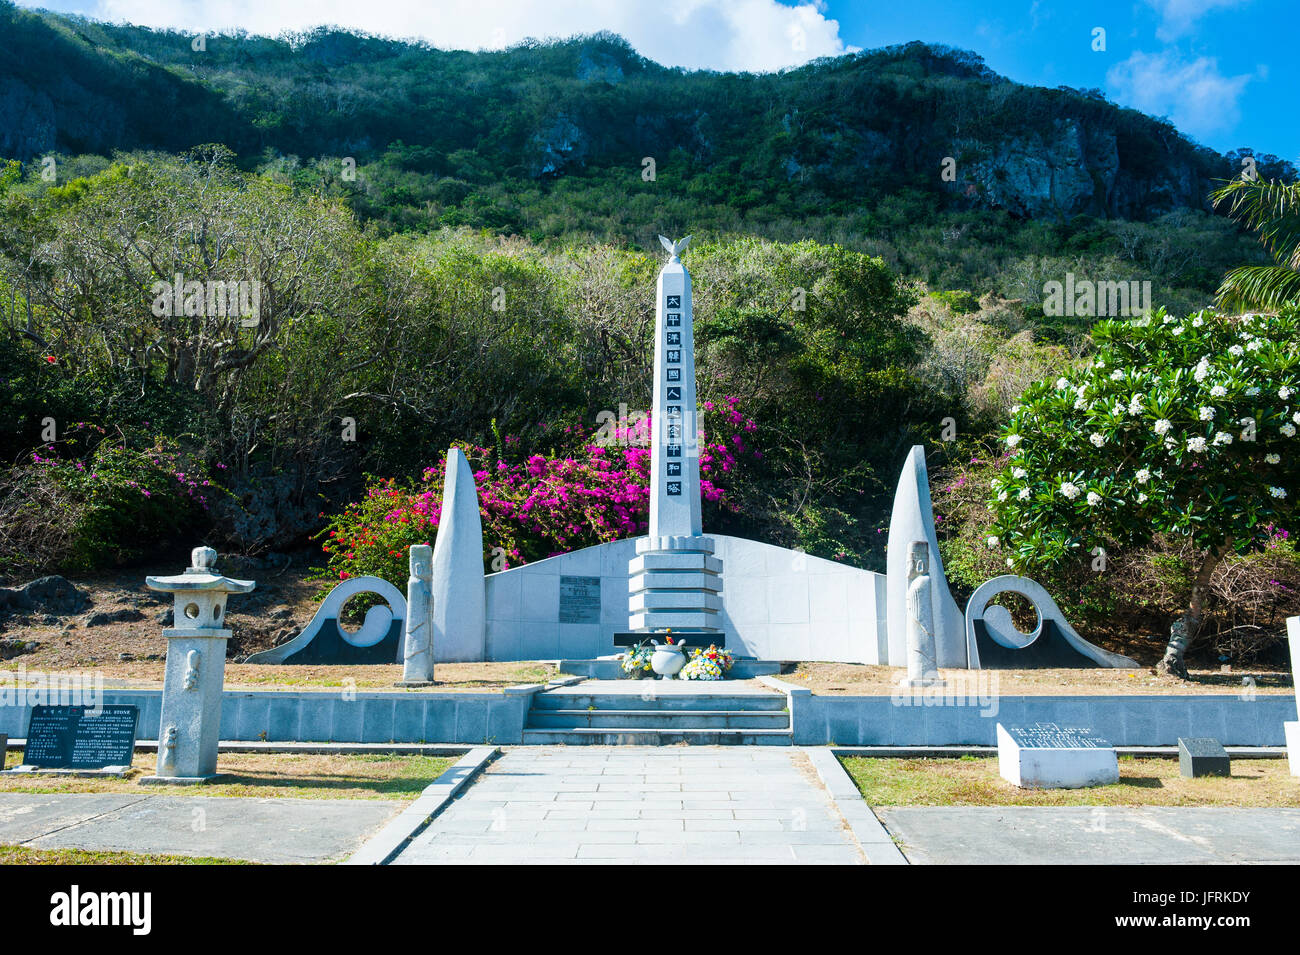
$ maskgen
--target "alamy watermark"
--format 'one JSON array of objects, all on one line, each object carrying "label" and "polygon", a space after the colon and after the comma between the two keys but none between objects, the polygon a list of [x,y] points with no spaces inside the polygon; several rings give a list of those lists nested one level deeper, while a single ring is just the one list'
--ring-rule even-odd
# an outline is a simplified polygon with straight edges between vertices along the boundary
[{"label": "alamy watermark", "polygon": [[52,672],[28,671],[22,663],[13,671],[0,671],[0,706],[85,706],[89,715],[96,716],[102,712],[104,679],[99,671],[58,671]]},{"label": "alamy watermark", "polygon": [[260,322],[261,281],[235,280],[185,281],[182,274],[177,273],[171,281],[156,281],[151,288],[153,299],[151,307],[152,314],[157,317],[238,317],[242,327],[256,327]]},{"label": "alamy watermark", "polygon": [[1144,314],[1152,308],[1151,281],[1096,281],[1076,278],[1073,273],[1067,272],[1064,283],[1054,280],[1046,282],[1043,287],[1043,311],[1045,316],[1132,317]]}]

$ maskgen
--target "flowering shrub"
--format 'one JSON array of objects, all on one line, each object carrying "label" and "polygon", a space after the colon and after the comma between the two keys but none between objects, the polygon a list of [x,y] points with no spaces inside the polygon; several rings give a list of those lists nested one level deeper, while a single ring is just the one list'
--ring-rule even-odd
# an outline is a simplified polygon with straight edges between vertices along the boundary
[{"label": "flowering shrub", "polygon": [[1274,316],[1227,317],[1208,310],[1179,321],[1161,310],[1137,320],[1099,322],[1090,333],[1097,349],[1093,362],[1074,377],[1036,383],[1024,392],[1003,435],[1008,450],[1003,469],[992,481],[994,520],[986,544],[1004,554],[1010,568],[1056,564],[1086,551],[1102,558],[1100,547],[1147,544],[1160,533],[1186,538],[1201,555],[1188,610],[1174,632],[1164,668],[1179,673],[1183,651],[1199,625],[1202,593],[1217,564],[1229,553],[1257,548],[1270,538],[1269,526],[1293,526],[1300,460],[1296,453],[1300,410],[1300,329],[1295,308]]},{"label": "flowering shrub", "polygon": [[[507,455],[520,443],[515,437],[503,437],[500,450],[471,445],[461,445],[474,471],[483,526],[486,567],[492,572],[588,546],[644,534],[648,526],[650,448],[589,443],[572,453],[532,454],[511,462]],[[321,535],[328,562],[320,577],[336,580],[374,574],[402,587],[408,576],[407,550],[412,543],[431,543],[436,537],[446,463],[445,455],[437,466],[426,469],[419,484],[404,488],[392,480],[376,480],[363,498],[329,519]],[[727,398],[719,405],[705,402],[706,415],[737,431],[727,438],[709,443],[701,432],[701,492],[704,500],[727,506],[723,484],[736,470],[739,455],[754,454],[744,440],[754,425],[736,409],[736,399]],[[633,428],[626,428],[618,437],[628,439]]]},{"label": "flowering shrub", "polygon": [[120,564],[169,542],[207,509],[211,496],[221,490],[202,467],[174,446],[160,440],[149,448],[137,451],[118,439],[109,439],[102,427],[79,423],[69,428],[68,437],[30,452],[27,460],[6,472],[0,484],[0,570],[6,573],[38,572],[44,570],[83,571]]},{"label": "flowering shrub", "polygon": [[722,680],[734,664],[734,658],[731,652],[712,645],[706,649],[695,649],[691,657],[678,675],[680,679],[693,680]]}]

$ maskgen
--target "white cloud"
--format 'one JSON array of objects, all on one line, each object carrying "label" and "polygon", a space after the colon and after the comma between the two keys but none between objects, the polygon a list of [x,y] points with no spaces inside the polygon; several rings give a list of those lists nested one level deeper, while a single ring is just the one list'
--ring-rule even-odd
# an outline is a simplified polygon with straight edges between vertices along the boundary
[{"label": "white cloud", "polygon": [[[97,0],[90,15],[97,19],[196,32],[241,29],[268,36],[325,24],[401,38],[419,38],[443,49],[490,49],[512,44],[528,36],[540,39],[606,30],[622,35],[642,54],[665,65],[707,69],[765,71],[801,64],[813,58],[852,52],[839,36],[839,22],[826,18],[821,0],[790,6],[771,0],[501,0],[316,0],[306,5],[299,0]],[[20,0],[38,5],[41,0]]]},{"label": "white cloud", "polygon": [[1250,0],[1145,0],[1150,6],[1160,13],[1162,21],[1157,30],[1157,36],[1166,42],[1171,41],[1191,31],[1197,20],[1213,10],[1238,7],[1250,2]]},{"label": "white cloud", "polygon": [[1224,76],[1219,70],[1217,60],[1211,57],[1183,60],[1175,51],[1167,50],[1156,55],[1136,51],[1126,60],[1111,68],[1107,74],[1108,91],[1116,101],[1147,113],[1167,117],[1182,131],[1201,137],[1234,129],[1240,118],[1239,101],[1252,75]]}]

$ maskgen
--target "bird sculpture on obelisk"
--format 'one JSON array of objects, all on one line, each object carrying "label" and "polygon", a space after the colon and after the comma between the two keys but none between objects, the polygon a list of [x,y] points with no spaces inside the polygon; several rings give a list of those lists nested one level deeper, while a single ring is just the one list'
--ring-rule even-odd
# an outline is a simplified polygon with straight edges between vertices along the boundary
[{"label": "bird sculpture on obelisk", "polygon": [[699,536],[702,532],[697,413],[693,339],[691,277],[679,258],[689,245],[690,235],[675,242],[660,235],[659,240],[672,257],[657,278],[654,376],[655,388],[652,404],[652,470],[649,533],[651,537]]},{"label": "bird sculpture on obelisk", "polygon": [[660,241],[671,257],[658,276],[657,289],[651,441],[650,512],[648,536],[636,542],[636,557],[629,562],[629,626],[632,631],[650,633],[672,630],[676,641],[691,633],[703,645],[724,640],[720,629],[722,561],[714,557],[714,540],[702,535],[698,419],[695,379],[691,277],[679,258],[690,242],[690,236],[674,242],[661,235]]}]

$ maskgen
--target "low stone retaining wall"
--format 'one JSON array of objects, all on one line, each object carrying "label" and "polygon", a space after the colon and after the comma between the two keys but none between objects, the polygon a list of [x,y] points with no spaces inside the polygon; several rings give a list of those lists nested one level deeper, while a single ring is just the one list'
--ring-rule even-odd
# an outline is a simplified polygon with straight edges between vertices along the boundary
[{"label": "low stone retaining wall", "polygon": [[789,695],[795,745],[996,745],[995,725],[1046,722],[1086,727],[1118,746],[1175,745],[1179,737],[1212,737],[1229,746],[1275,746],[1284,744],[1283,722],[1296,719],[1296,699],[1290,695],[1258,695],[1246,699],[1233,695],[1175,696],[1020,696],[958,700],[888,697],[817,696],[802,688],[792,688]]},{"label": "low stone retaining wall", "polygon": [[[376,743],[397,742],[519,743],[533,693],[541,686],[527,686],[488,693],[450,693],[358,692],[348,699],[331,692],[227,691],[223,694],[220,739],[224,741],[298,741]],[[105,689],[102,703],[140,706],[137,739],[158,739],[162,690]],[[0,704],[0,736],[25,737],[31,707]]]},{"label": "low stone retaining wall", "polygon": [[[802,688],[790,687],[788,693],[795,745],[890,745],[899,746],[996,745],[995,724],[1050,722],[1088,727],[1118,746],[1173,746],[1180,736],[1208,736],[1233,746],[1277,746],[1285,744],[1283,722],[1297,719],[1296,699],[1289,695],[1258,695],[1248,700],[1235,695],[1191,696],[1020,696],[954,701],[919,697],[904,702],[888,696],[817,696]],[[228,741],[388,743],[461,743],[520,744],[536,684],[493,693],[359,692],[351,700],[328,692],[226,691],[223,697],[220,739]],[[158,738],[161,690],[105,690],[103,703],[139,705],[138,739]],[[0,735],[24,739],[30,710],[26,705],[0,705]]]}]

